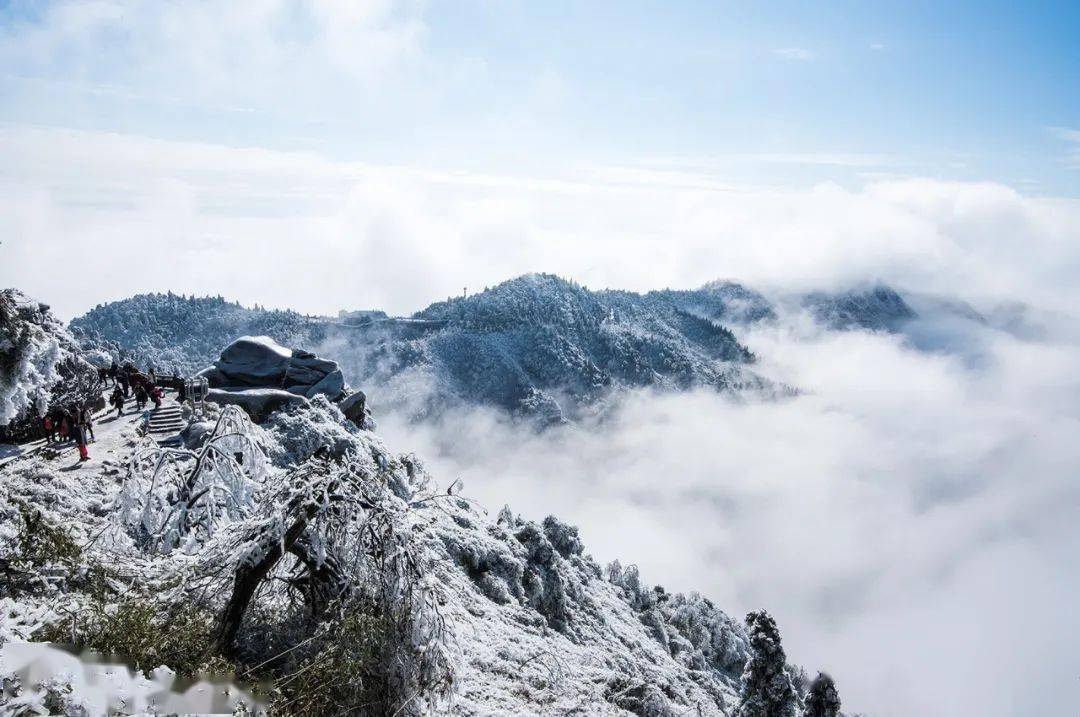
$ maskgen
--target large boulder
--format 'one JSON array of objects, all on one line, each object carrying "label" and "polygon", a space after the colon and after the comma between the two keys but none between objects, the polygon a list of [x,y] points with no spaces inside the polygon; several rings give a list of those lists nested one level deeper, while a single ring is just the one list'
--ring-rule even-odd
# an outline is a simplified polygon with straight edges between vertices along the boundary
[{"label": "large boulder", "polygon": [[267,336],[246,336],[238,339],[225,348],[214,365],[203,370],[198,375],[207,379],[211,388],[236,391],[251,388],[277,389],[297,396],[309,398],[322,393],[332,400],[338,399],[345,391],[345,379],[336,362],[320,358],[308,351],[283,347]]},{"label": "large boulder", "polygon": [[245,336],[233,342],[223,350],[215,366],[220,375],[219,380],[229,381],[230,385],[248,385],[260,387],[271,386],[280,386],[292,360],[292,350],[281,346],[266,336],[252,337]]},{"label": "large boulder", "polygon": [[360,427],[365,427],[366,415],[366,395],[363,391],[357,390],[344,399],[339,405],[339,408],[346,417]]}]

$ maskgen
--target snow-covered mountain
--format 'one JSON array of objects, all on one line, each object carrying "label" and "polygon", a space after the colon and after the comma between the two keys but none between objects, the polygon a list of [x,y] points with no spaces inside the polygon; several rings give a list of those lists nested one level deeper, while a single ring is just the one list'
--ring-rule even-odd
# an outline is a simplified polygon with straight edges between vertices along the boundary
[{"label": "snow-covered mountain", "polygon": [[88,341],[111,341],[157,367],[193,373],[212,363],[220,347],[243,335],[267,335],[282,343],[307,345],[340,363],[350,384],[365,388],[381,408],[401,408],[418,417],[434,413],[461,402],[492,406],[547,422],[560,422],[597,409],[620,387],[645,387],[674,390],[705,386],[727,391],[786,392],[754,372],[755,357],[730,328],[777,320],[778,311],[806,311],[827,329],[895,331],[916,315],[897,291],[878,285],[843,292],[782,296],[772,302],[760,293],[734,282],[718,281],[694,290],[666,290],[643,293],[613,290],[594,291],[552,275],[534,274],[515,278],[477,294],[434,303],[410,317],[390,318],[379,312],[351,314],[342,319],[248,308],[217,298],[190,298],[168,294],[144,295],[97,307],[71,323],[74,331]]},{"label": "snow-covered mountain", "polygon": [[[68,642],[105,652],[122,652],[133,668],[147,672],[161,664],[187,678],[204,671],[231,672],[242,687],[270,679],[274,686],[257,696],[281,714],[628,715],[655,717],[688,713],[722,716],[792,715],[808,699],[805,673],[787,664],[774,621],[764,612],[750,614],[745,627],[700,594],[673,594],[644,584],[635,567],[600,566],[587,552],[576,529],[551,516],[537,522],[504,509],[494,517],[449,487],[439,488],[415,455],[393,453],[376,434],[351,422],[322,395],[254,424],[236,406],[207,405],[184,432],[186,447],[165,449],[140,434],[137,412],[100,425],[92,463],[71,467],[63,445],[16,458],[0,468],[0,649],[37,639]],[[68,672],[49,678],[5,675],[5,701],[15,713],[93,714],[91,692]],[[583,300],[562,325],[587,327],[592,319],[572,314],[596,306]],[[0,381],[22,385],[23,374],[2,373]],[[130,682],[146,692],[147,680]]]},{"label": "snow-covered mountain", "polygon": [[857,328],[875,331],[897,331],[908,321],[918,316],[900,294],[887,286],[877,285],[836,293],[814,292],[801,297],[801,305],[809,311],[819,323],[831,329],[842,330]]},{"label": "snow-covered mountain", "polygon": [[[707,385],[722,390],[771,390],[770,384],[751,371],[754,357],[718,319],[726,310],[722,297],[706,292],[654,292],[644,295],[622,291],[593,291],[550,275],[527,275],[504,283],[476,295],[436,303],[412,317],[428,326],[420,335],[410,336],[411,324],[372,323],[358,329],[351,342],[355,348],[341,359],[352,375],[363,377],[370,386],[385,386],[395,402],[409,401],[417,386],[427,387],[423,394],[439,402],[466,400],[557,421],[572,417],[603,402],[616,388],[648,386],[671,390]],[[430,406],[410,406],[422,413]]]}]

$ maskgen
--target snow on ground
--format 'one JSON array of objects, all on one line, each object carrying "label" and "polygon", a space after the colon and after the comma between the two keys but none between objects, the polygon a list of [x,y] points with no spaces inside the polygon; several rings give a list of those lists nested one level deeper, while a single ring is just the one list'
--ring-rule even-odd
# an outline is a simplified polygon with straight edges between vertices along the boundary
[{"label": "snow on ground", "polygon": [[[129,429],[137,428],[152,408],[152,403],[145,411],[137,411],[133,395],[125,403],[123,416],[117,416],[115,408],[108,407],[95,413],[93,419],[94,441],[87,445],[92,460],[82,466],[92,471],[97,467],[93,461],[99,457],[116,457],[129,443],[121,436]],[[73,459],[75,464],[70,470],[79,469],[77,445],[72,441],[49,443],[43,438],[28,443],[15,445],[7,444],[0,444],[0,467],[17,457],[22,457],[45,451],[56,458]],[[173,400],[176,393],[170,390],[165,395],[163,405]],[[106,400],[111,392],[110,387],[103,392]]]},{"label": "snow on ground", "polygon": [[[646,626],[643,615],[635,612],[620,589],[607,580],[598,565],[581,552],[581,543],[558,540],[573,529],[549,518],[543,525],[505,517],[495,526],[469,507],[457,505],[450,521],[441,521],[433,531],[448,559],[439,563],[439,579],[454,597],[449,606],[466,661],[459,677],[462,685],[455,713],[465,715],[539,714],[548,715],[700,714],[722,715],[737,704],[737,682],[711,669],[687,669]],[[512,594],[519,587],[526,593],[522,597]],[[687,658],[695,650],[687,643]]]},{"label": "snow on ground", "polygon": [[[349,457],[361,475],[384,476],[382,482],[367,479],[364,490],[386,491],[380,500],[393,502],[410,527],[452,634],[453,688],[451,699],[440,703],[448,713],[464,715],[622,715],[728,715],[738,701],[739,675],[747,654],[743,627],[700,596],[669,595],[641,584],[635,569],[603,568],[585,553],[575,529],[551,517],[540,523],[523,520],[505,509],[494,519],[461,496],[434,495],[418,458],[392,454],[375,434],[357,429],[326,401],[316,401],[309,407],[278,414],[264,426],[246,428],[273,462],[264,479],[268,485],[312,456]],[[98,441],[90,446],[92,461],[79,465],[72,450],[42,450],[11,460],[0,471],[0,559],[12,560],[25,511],[40,511],[45,521],[62,528],[83,550],[81,560],[123,566],[133,584],[148,581],[170,568],[188,570],[200,559],[197,544],[152,559],[130,526],[121,520],[121,485],[130,477],[128,463],[134,450],[148,441],[137,434],[138,416],[97,421]],[[65,574],[46,566],[28,587],[4,599],[0,616],[0,640],[26,640],[37,624],[63,621],[86,606],[86,571]],[[251,523],[225,521],[217,528],[222,535]]]}]

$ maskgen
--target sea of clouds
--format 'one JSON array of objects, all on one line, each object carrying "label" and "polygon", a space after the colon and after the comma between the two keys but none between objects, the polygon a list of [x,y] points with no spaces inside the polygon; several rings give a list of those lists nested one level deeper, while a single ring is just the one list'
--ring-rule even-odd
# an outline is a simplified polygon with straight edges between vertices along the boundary
[{"label": "sea of clouds", "polygon": [[647,580],[675,590],[699,590],[736,615],[765,606],[777,616],[791,660],[835,675],[847,708],[882,717],[980,715],[1068,714],[1080,695],[1074,639],[1080,625],[1074,606],[1080,578],[1074,559],[1080,544],[1080,441],[1080,345],[1071,319],[1014,310],[1004,326],[961,319],[932,302],[906,335],[825,331],[796,315],[742,335],[762,360],[760,371],[803,389],[796,398],[775,402],[739,401],[708,391],[683,394],[631,393],[600,423],[534,433],[487,410],[464,410],[438,424],[412,425],[387,416],[380,427],[392,444],[418,451],[438,477],[464,479],[467,493],[494,510],[505,504],[536,519],[552,513],[580,526],[587,549],[599,559],[636,563]]}]

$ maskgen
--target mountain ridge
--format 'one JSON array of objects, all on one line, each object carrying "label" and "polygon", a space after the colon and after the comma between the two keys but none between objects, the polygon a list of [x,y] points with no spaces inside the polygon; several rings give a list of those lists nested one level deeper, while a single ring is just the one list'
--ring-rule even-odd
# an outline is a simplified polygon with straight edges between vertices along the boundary
[{"label": "mountain ridge", "polygon": [[[440,413],[461,402],[495,407],[545,424],[571,421],[597,410],[620,388],[679,390],[702,387],[734,393],[781,395],[791,392],[754,372],[756,358],[731,329],[775,320],[785,304],[730,280],[713,281],[697,289],[664,289],[641,293],[616,289],[593,290],[551,274],[525,274],[472,295],[437,301],[407,317],[387,317],[375,311],[351,320],[306,316],[292,311],[242,307],[219,297],[191,298],[169,294],[142,295],[99,306],[72,321],[72,330],[90,342],[109,341],[160,367],[193,374],[215,360],[214,350],[243,335],[267,335],[279,343],[311,346],[340,362],[349,382],[375,394],[377,404],[420,418]],[[896,291],[880,284],[835,294],[818,292],[797,298],[795,303],[828,328],[892,331],[916,314]]]}]

